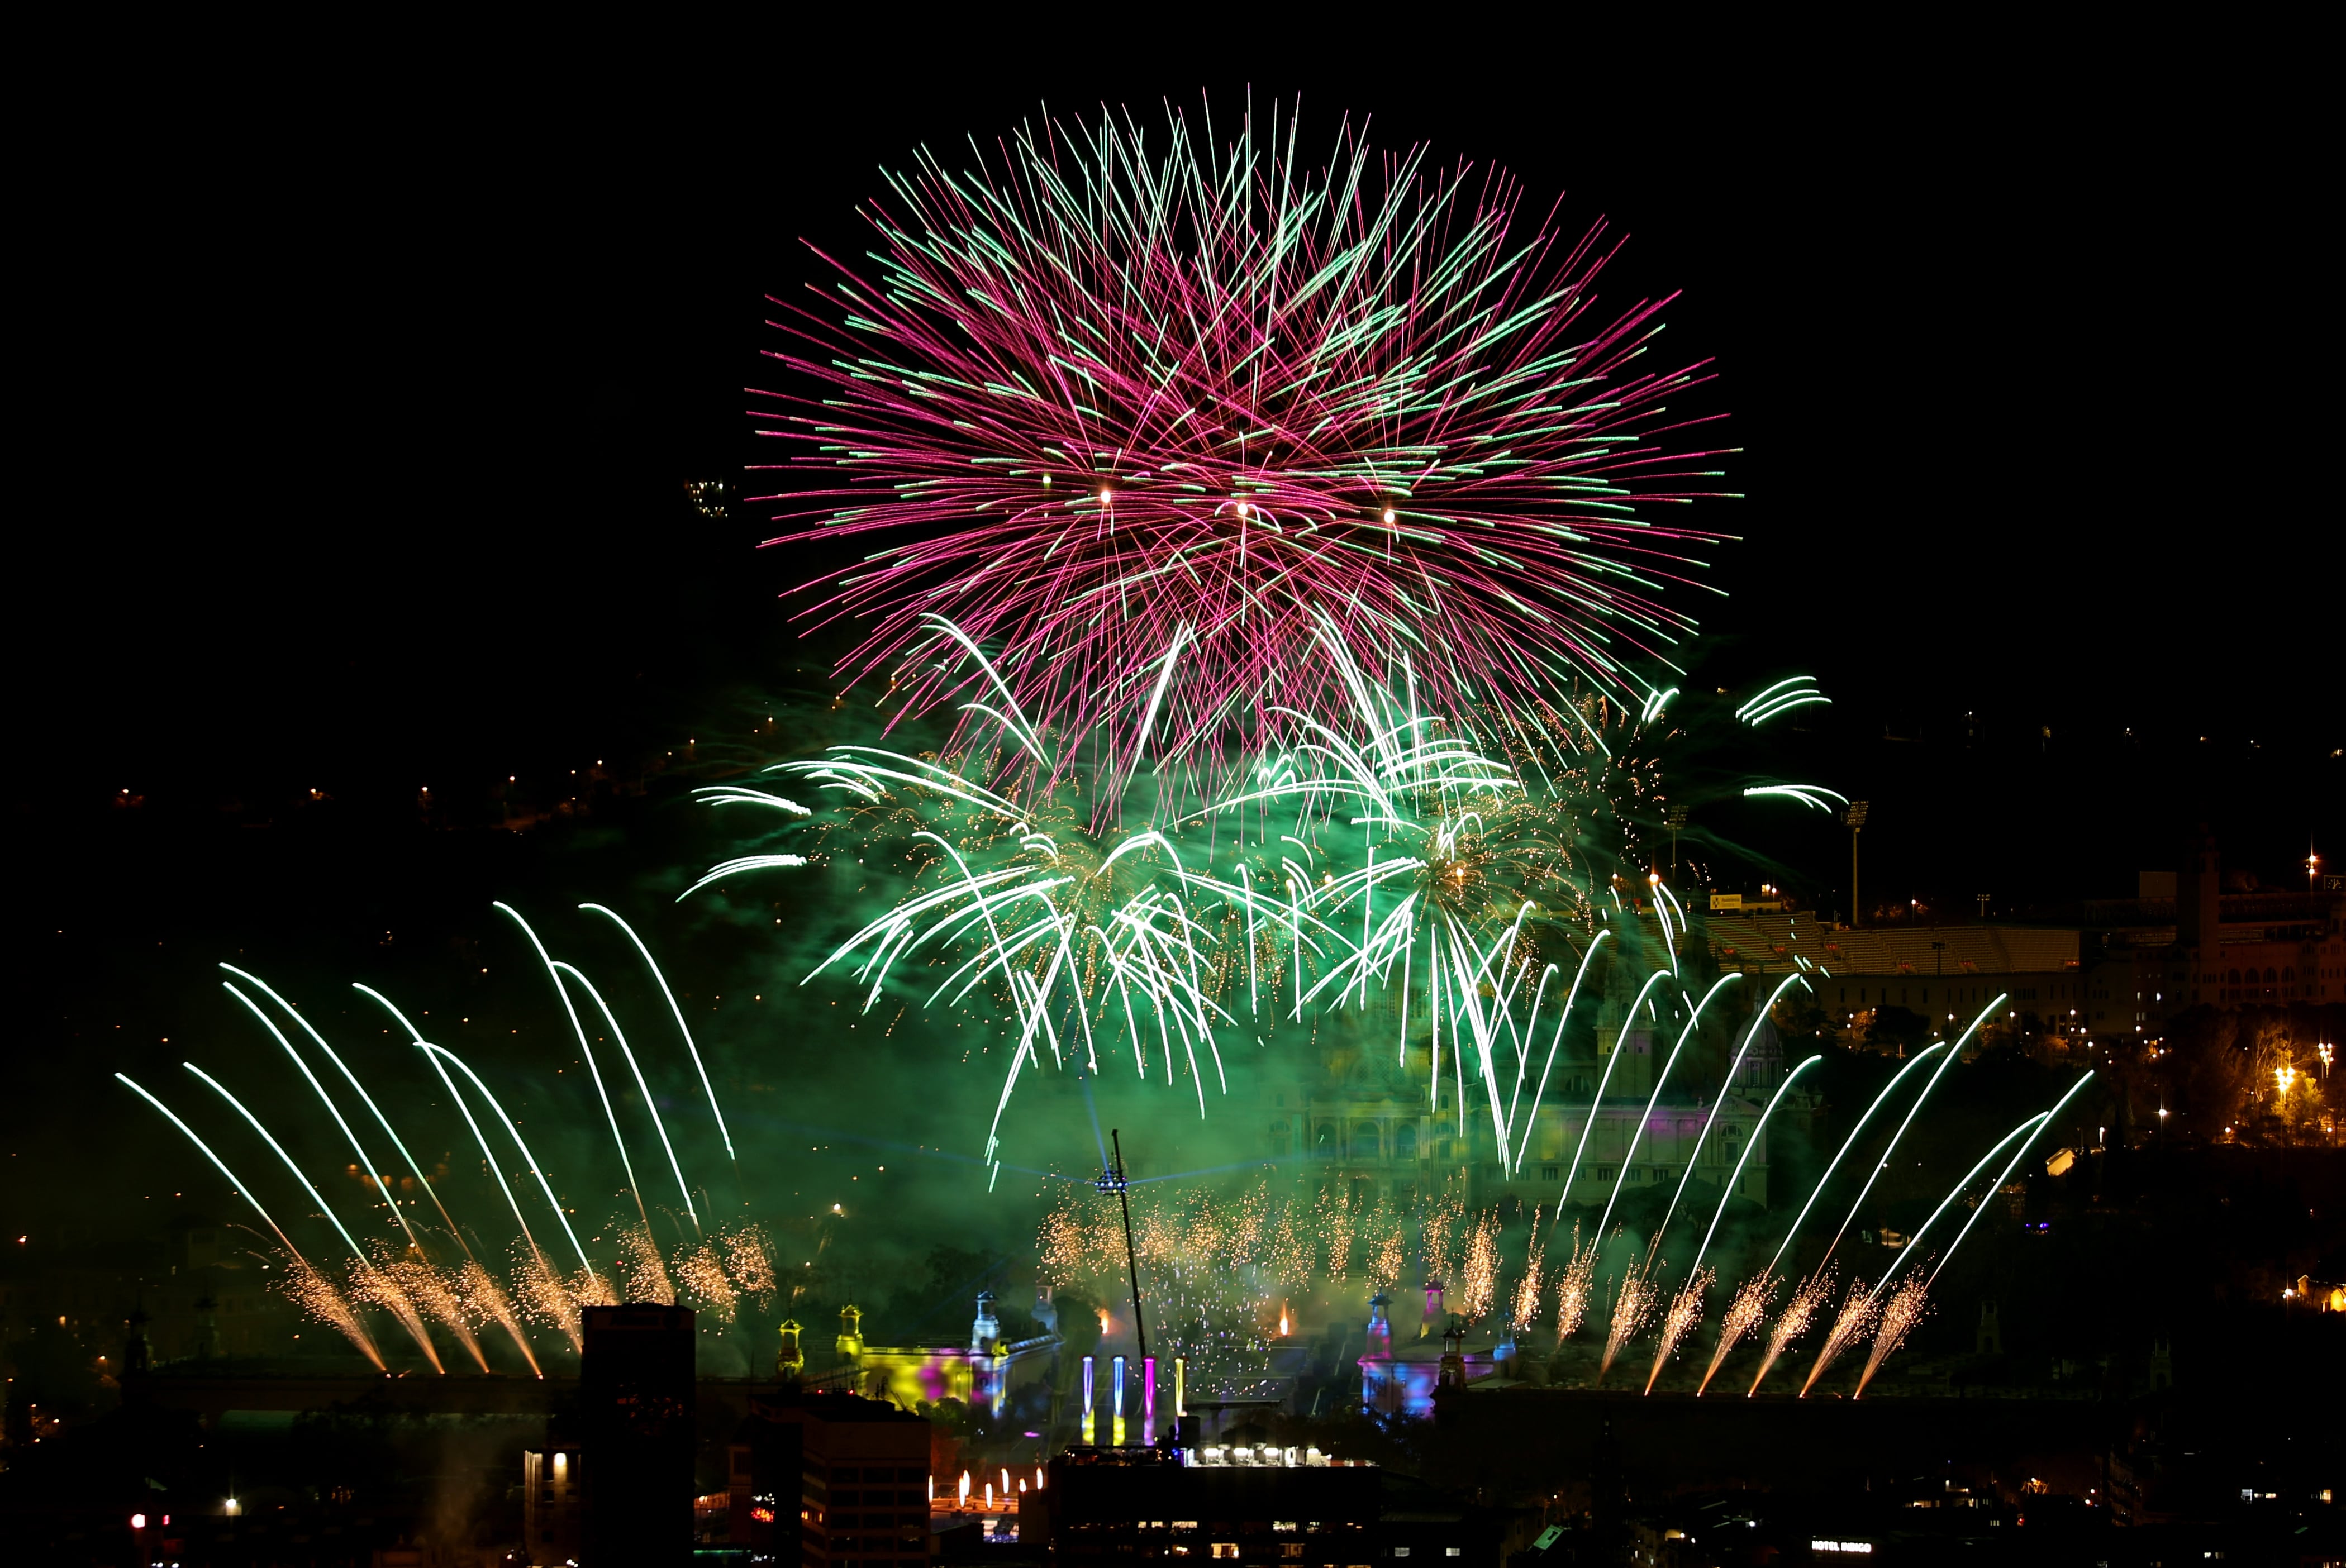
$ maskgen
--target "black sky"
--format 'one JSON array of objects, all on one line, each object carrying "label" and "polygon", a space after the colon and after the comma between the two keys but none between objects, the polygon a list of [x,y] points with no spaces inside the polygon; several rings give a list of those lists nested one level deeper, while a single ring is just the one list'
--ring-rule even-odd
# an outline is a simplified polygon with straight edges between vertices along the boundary
[{"label": "black sky", "polygon": [[[755,550],[757,517],[707,524],[683,505],[678,484],[759,461],[740,388],[768,383],[764,300],[814,276],[801,239],[851,252],[879,168],[1037,114],[1302,97],[1310,124],[1366,114],[1374,140],[1506,165],[1576,226],[1602,216],[1630,237],[1606,298],[1684,290],[1668,315],[1674,351],[1714,356],[1745,499],[1708,512],[1746,542],[1720,550],[1696,677],[1729,687],[1809,670],[1836,697],[1805,761],[1818,780],[1873,799],[1882,886],[1958,899],[2123,892],[2200,818],[2270,881],[2342,824],[2331,512],[2320,482],[2335,314],[2320,254],[2310,100],[2224,49],[2048,40],[1587,39],[1542,33],[1335,57],[1305,35],[1231,54],[968,39],[906,56],[771,32],[595,66],[405,42],[382,65],[151,72],[39,141],[24,230],[37,259],[21,463],[29,473],[6,637],[22,693],[7,779],[29,932],[81,899],[117,789],[192,814],[327,790],[344,799],[477,790],[508,772],[553,776],[610,750],[659,750],[813,664],[773,596],[803,571]],[[1708,830],[1743,847],[1721,874],[1802,878],[1830,905],[1842,851],[1830,825],[1726,814]]]}]

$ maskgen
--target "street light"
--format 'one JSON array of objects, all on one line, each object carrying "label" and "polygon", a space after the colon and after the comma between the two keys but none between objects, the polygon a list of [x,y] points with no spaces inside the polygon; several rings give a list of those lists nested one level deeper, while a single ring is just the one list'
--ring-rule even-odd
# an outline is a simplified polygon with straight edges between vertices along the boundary
[{"label": "street light", "polygon": [[1870,801],[1856,800],[1849,803],[1843,816],[1851,834],[1851,927],[1862,926],[1859,871],[1858,835],[1867,821]]}]

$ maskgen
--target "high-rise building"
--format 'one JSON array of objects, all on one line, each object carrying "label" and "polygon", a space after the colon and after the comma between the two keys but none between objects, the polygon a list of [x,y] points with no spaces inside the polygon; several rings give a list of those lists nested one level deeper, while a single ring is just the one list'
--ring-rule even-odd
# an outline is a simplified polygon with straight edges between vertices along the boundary
[{"label": "high-rise building", "polygon": [[754,1563],[800,1563],[816,1568],[852,1563],[895,1568],[925,1563],[931,1554],[929,1493],[934,1430],[928,1420],[884,1402],[833,1391],[786,1391],[776,1399],[754,1400],[751,1415],[735,1434],[729,1458],[733,1543],[749,1547]]},{"label": "high-rise building", "polygon": [[649,1304],[584,1308],[578,1428],[583,1465],[578,1563],[585,1568],[646,1568],[688,1563],[692,1550],[695,1417],[695,1315],[690,1309]]},{"label": "high-rise building", "polygon": [[581,1551],[581,1494],[583,1470],[579,1448],[565,1444],[524,1451],[524,1547],[530,1564],[578,1562]]}]

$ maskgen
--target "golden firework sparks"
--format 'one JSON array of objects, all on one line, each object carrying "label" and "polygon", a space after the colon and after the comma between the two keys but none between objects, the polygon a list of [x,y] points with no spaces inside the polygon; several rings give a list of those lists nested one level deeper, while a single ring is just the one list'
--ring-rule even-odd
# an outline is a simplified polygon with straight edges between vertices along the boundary
[{"label": "golden firework sparks", "polygon": [[1606,1347],[1600,1360],[1596,1380],[1600,1383],[1619,1352],[1644,1325],[1654,1306],[1657,1291],[1637,1263],[1633,1262],[1624,1269],[1615,1298]]},{"label": "golden firework sparks", "polygon": [[1872,1344],[1854,1397],[1859,1397],[1884,1360],[1900,1347],[1926,1311],[1927,1280],[1918,1274],[1910,1274],[1882,1306]]},{"label": "golden firework sparks", "polygon": [[1776,1286],[1771,1277],[1763,1274],[1740,1285],[1723,1319],[1718,1344],[1697,1392],[1699,1397],[1737,1344],[1765,1318],[1767,1303]]},{"label": "golden firework sparks", "polygon": [[285,1257],[287,1277],[279,1288],[307,1315],[337,1329],[379,1369],[386,1369],[382,1357],[347,1298],[325,1277],[296,1254]]},{"label": "golden firework sparks", "polygon": [[1703,1298],[1715,1276],[1711,1269],[1705,1268],[1698,1269],[1676,1296],[1665,1312],[1657,1349],[1645,1392],[1650,1393],[1664,1366],[1701,1319]]},{"label": "golden firework sparks", "polygon": [[1831,1292],[1832,1276],[1828,1272],[1810,1277],[1799,1287],[1771,1330],[1765,1356],[1746,1395],[1754,1394],[1784,1350],[1805,1332]]},{"label": "golden firework sparks", "polygon": [[1871,1329],[1879,1311],[1879,1301],[1869,1292],[1863,1292],[1863,1281],[1853,1280],[1801,1391],[1803,1397],[1847,1347],[1862,1338]]},{"label": "golden firework sparks", "polygon": [[1557,1347],[1576,1333],[1586,1319],[1591,1298],[1592,1277],[1596,1250],[1594,1245],[1583,1247],[1576,1223],[1568,1262],[1559,1275],[1557,1293]]}]

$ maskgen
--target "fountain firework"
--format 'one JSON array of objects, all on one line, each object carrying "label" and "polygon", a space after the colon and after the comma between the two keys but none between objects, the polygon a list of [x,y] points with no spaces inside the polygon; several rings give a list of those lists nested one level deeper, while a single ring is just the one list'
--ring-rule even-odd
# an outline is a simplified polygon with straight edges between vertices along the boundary
[{"label": "fountain firework", "polygon": [[[330,1063],[391,1143],[446,1226],[439,1239],[452,1244],[462,1261],[444,1265],[432,1258],[433,1235],[407,1217],[349,1118],[294,1042],[264,1008],[235,983],[223,988],[268,1031],[353,1156],[350,1169],[397,1231],[369,1245],[349,1228],[282,1141],[224,1084],[191,1063],[185,1064],[270,1148],[306,1200],[306,1211],[325,1222],[349,1254],[341,1281],[315,1264],[195,1130],[139,1084],[116,1076],[168,1118],[250,1203],[277,1239],[286,1268],[281,1290],[309,1316],[333,1328],[379,1368],[385,1363],[361,1309],[381,1311],[401,1326],[432,1370],[446,1371],[434,1334],[445,1335],[480,1371],[491,1367],[476,1330],[492,1324],[502,1330],[533,1374],[543,1375],[528,1325],[559,1332],[576,1350],[581,1307],[617,1302],[620,1295],[597,1269],[567,1217],[567,1207],[490,1085],[454,1053],[425,1040],[396,1005],[367,986],[357,988],[384,1007],[459,1108],[515,1226],[509,1284],[490,1271],[373,1095],[293,1004],[255,976],[221,966],[278,1007]],[[634,1224],[611,1223],[630,1296],[668,1302],[688,1298],[729,1322],[745,1297],[770,1301],[776,1288],[770,1257],[755,1226],[740,1225],[717,1237],[683,1242],[672,1260],[655,1237],[621,1137],[620,1165],[638,1211]],[[621,1053],[677,1183],[685,1222],[701,1229],[692,1193],[639,1060],[620,1032],[617,1017],[581,970],[551,956],[516,911],[499,905],[523,931],[557,990],[589,1060],[593,1051],[568,993],[571,986],[586,993]],[[486,1107],[551,1211],[578,1266],[567,1278],[546,1258],[504,1167],[508,1162],[474,1113],[474,1101]],[[597,1084],[608,1125],[619,1134],[615,1106]],[[649,952],[629,929],[631,942],[648,962]],[[695,1071],[708,1083],[695,1048]]]},{"label": "fountain firework", "polygon": [[351,1305],[350,1298],[297,1252],[289,1252],[284,1260],[287,1277],[277,1288],[311,1317],[337,1329],[379,1370],[388,1370],[379,1349]]},{"label": "fountain firework", "polygon": [[1651,1370],[1644,1392],[1650,1394],[1661,1370],[1700,1321],[1705,1293],[1716,1276],[1709,1269],[1698,1269],[1673,1298],[1664,1316]]},{"label": "fountain firework", "polygon": [[1830,1298],[1833,1279],[1831,1272],[1822,1272],[1806,1278],[1795,1291],[1770,1330],[1764,1356],[1746,1395],[1751,1398],[1784,1351],[1808,1329],[1823,1303]]},{"label": "fountain firework", "polygon": [[1704,1392],[1737,1344],[1765,1319],[1768,1300],[1776,1288],[1776,1281],[1764,1274],[1745,1281],[1739,1288],[1723,1317],[1718,1341],[1707,1369],[1696,1392],[1698,1397]]},{"label": "fountain firework", "polygon": [[1902,1345],[1925,1311],[1928,1282],[1911,1274],[1883,1303],[1870,1353],[1852,1398],[1861,1396],[1885,1359]]},{"label": "fountain firework", "polygon": [[1593,1244],[1583,1247],[1576,1222],[1567,1263],[1558,1275],[1556,1344],[1559,1348],[1575,1334],[1585,1320],[1590,1302],[1596,1249]]},{"label": "fountain firework", "polygon": [[1877,1319],[1880,1310],[1879,1298],[1859,1280],[1853,1278],[1800,1395],[1803,1399],[1842,1351],[1867,1333]]},{"label": "fountain firework", "polygon": [[1525,1266],[1514,1292],[1511,1306],[1511,1323],[1518,1329],[1528,1328],[1537,1317],[1544,1289],[1543,1264],[1545,1232],[1540,1222],[1536,1207],[1532,1217]]},{"label": "fountain firework", "polygon": [[1657,1297],[1657,1289],[1639,1261],[1634,1260],[1624,1267],[1615,1296],[1606,1344],[1599,1363],[1596,1381],[1600,1383],[1623,1348],[1637,1335],[1651,1314]]}]

